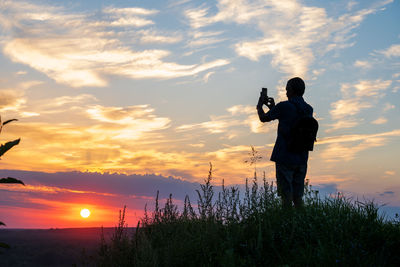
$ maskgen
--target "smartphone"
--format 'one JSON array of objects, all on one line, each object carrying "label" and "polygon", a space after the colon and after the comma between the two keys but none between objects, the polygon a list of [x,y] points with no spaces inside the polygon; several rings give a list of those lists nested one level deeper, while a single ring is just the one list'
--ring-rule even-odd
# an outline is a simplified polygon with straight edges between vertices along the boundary
[{"label": "smartphone", "polygon": [[265,94],[263,95],[268,96],[267,92],[267,88],[262,88],[262,94]]},{"label": "smartphone", "polygon": [[268,99],[267,88],[262,88],[262,92],[261,93],[264,97],[264,103],[263,104],[267,105]]}]

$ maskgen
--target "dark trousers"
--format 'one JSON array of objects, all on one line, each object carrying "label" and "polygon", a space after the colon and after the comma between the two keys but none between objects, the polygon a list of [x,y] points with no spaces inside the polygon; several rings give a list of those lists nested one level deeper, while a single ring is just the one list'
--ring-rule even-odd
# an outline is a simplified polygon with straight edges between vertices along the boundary
[{"label": "dark trousers", "polygon": [[276,163],[276,171],[277,187],[279,196],[281,196],[282,200],[284,206],[291,206],[293,201],[296,207],[303,205],[302,197],[304,193],[304,183],[306,175],[307,169],[307,164],[295,165]]}]

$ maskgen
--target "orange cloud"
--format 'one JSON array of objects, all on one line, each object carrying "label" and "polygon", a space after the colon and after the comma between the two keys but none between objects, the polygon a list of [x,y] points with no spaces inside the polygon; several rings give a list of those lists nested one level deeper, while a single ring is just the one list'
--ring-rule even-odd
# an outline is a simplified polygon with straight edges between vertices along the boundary
[{"label": "orange cloud", "polygon": [[335,161],[346,160],[346,161],[354,159],[356,155],[363,151],[373,147],[377,147],[385,145],[390,137],[400,137],[400,130],[393,130],[393,131],[374,134],[347,135],[332,137],[324,138],[318,141],[318,145],[329,144],[321,153],[321,157],[327,161]]}]

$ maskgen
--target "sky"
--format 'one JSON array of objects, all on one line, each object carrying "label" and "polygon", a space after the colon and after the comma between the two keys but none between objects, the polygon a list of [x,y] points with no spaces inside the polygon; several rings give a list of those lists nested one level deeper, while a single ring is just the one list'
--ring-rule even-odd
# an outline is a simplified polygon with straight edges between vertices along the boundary
[{"label": "sky", "polygon": [[[254,173],[254,166],[245,163],[253,146],[262,158],[255,167],[260,176],[264,171],[268,181],[275,181],[275,165],[269,159],[276,136],[277,122],[261,124],[255,109],[261,87],[268,87],[268,92],[277,102],[285,100],[286,80],[296,76],[302,77],[306,84],[305,99],[313,108],[320,125],[316,147],[310,154],[307,177],[312,185],[329,193],[341,192],[354,199],[371,199],[390,208],[391,213],[400,212],[400,168],[398,162],[400,143],[399,89],[400,85],[400,6],[399,0],[337,1],[260,0],[176,1],[16,1],[0,0],[0,114],[3,121],[15,118],[19,120],[6,125],[0,135],[1,143],[20,138],[21,142],[0,159],[0,177],[10,176],[22,179],[27,185],[0,185],[0,218],[10,228],[28,228],[112,226],[117,223],[119,209],[127,204],[128,224],[134,225],[142,215],[146,203],[152,207],[157,189],[164,199],[171,193],[179,205],[187,194],[191,195],[207,175],[210,161],[213,166],[213,181],[217,185],[223,181],[229,185],[242,184]],[[79,210],[86,207],[91,208],[92,215],[84,220],[79,215]]]}]

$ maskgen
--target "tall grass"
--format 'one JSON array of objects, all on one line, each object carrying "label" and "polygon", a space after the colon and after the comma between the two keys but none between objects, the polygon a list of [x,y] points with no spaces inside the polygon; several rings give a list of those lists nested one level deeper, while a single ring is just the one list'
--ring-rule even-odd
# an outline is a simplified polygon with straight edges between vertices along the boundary
[{"label": "tall grass", "polygon": [[145,214],[138,224],[134,234],[128,236],[124,217],[125,209],[120,212],[119,223],[110,242],[106,242],[103,237],[96,265],[101,266],[322,266],[400,266],[400,220],[388,221],[378,214],[378,207],[372,202],[363,203],[351,200],[339,194],[333,197],[320,198],[317,193],[307,182],[304,195],[305,204],[302,209],[283,209],[275,187],[264,178],[260,187],[255,174],[250,186],[247,180],[243,198],[238,187],[225,187],[223,183],[220,191],[216,196],[212,183],[212,168],[198,191],[197,207],[193,207],[188,197],[185,198],[184,207],[180,210],[173,202],[171,194],[163,208],[159,207],[158,191],[155,201],[155,210],[150,214],[145,207]]}]

